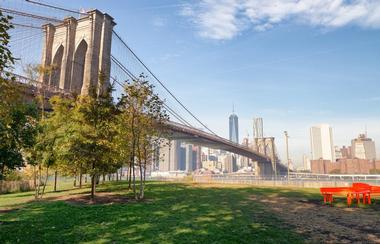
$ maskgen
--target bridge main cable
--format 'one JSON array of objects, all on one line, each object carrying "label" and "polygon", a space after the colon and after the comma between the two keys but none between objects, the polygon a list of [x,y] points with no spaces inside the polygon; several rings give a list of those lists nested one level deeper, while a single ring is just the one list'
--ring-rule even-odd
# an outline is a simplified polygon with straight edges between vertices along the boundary
[{"label": "bridge main cable", "polygon": [[[176,118],[183,123],[190,127],[194,127],[180,115],[167,105],[164,100],[160,99],[164,106],[168,111],[170,113]],[[137,77],[130,71],[118,60],[113,56],[111,54],[111,60],[125,73],[132,79],[138,80],[137,79]],[[116,79],[112,77],[111,77],[113,80],[115,82],[120,86],[123,88],[123,85]]]},{"label": "bridge main cable", "polygon": [[138,61],[153,77],[175,100],[180,106],[184,109],[199,123],[210,132],[215,135],[218,135],[209,128],[202,122],[201,122],[199,118],[192,113],[173,93],[165,86],[161,80],[157,78],[157,77],[145,64],[134,52],[124,41],[114,30],[113,32],[114,34],[121,42],[132,54]]}]

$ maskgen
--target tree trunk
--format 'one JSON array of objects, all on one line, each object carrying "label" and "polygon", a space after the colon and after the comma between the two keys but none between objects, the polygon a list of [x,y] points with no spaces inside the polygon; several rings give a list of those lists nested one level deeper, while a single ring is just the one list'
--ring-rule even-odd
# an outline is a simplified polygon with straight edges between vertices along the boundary
[{"label": "tree trunk", "polygon": [[75,172],[74,178],[73,187],[76,187],[76,184],[77,176]]},{"label": "tree trunk", "polygon": [[36,198],[37,183],[37,176],[36,171],[36,167],[34,164],[33,169],[33,179],[34,177],[33,182],[34,180],[33,184],[34,183],[35,192],[35,196]]},{"label": "tree trunk", "polygon": [[[92,172],[91,181],[91,200],[94,200],[96,187],[96,176],[95,172],[94,172]],[[92,170],[94,171],[95,170],[95,163],[92,163]]]},{"label": "tree trunk", "polygon": [[40,198],[42,198],[45,191],[46,186],[48,178],[48,171],[49,167],[47,167],[46,170],[46,175],[44,184]]},{"label": "tree trunk", "polygon": [[36,191],[35,197],[37,200],[40,196],[40,187],[42,180],[42,175],[41,171],[42,171],[41,165],[39,165],[38,170],[38,179]]},{"label": "tree trunk", "polygon": [[95,175],[92,175],[91,178],[91,200],[94,200],[95,192],[95,186],[96,188],[95,179]]},{"label": "tree trunk", "polygon": [[143,178],[142,167],[143,169],[141,162],[140,165],[140,186],[139,199],[142,199],[143,197]]},{"label": "tree trunk", "polygon": [[[39,178],[39,177],[38,173],[39,175],[39,171],[38,169],[35,173],[36,184],[35,189],[35,199],[38,199],[39,195],[39,181],[40,183]],[[38,168],[39,170],[39,167]]]},{"label": "tree trunk", "polygon": [[79,188],[82,188],[82,177],[83,177],[82,173],[82,169],[80,169],[80,171],[79,178],[80,176],[79,181]]},{"label": "tree trunk", "polygon": [[106,178],[104,173],[103,172],[102,178],[102,182],[104,185]]},{"label": "tree trunk", "polygon": [[146,167],[147,163],[145,161],[143,170],[144,172],[143,181],[143,185],[142,198],[144,198],[145,185],[146,181]]},{"label": "tree trunk", "polygon": [[132,168],[133,176],[133,192],[136,200],[137,200],[136,189],[136,181],[135,172],[135,168],[133,164],[133,170]]},{"label": "tree trunk", "polygon": [[[144,174],[143,179],[144,188],[145,188],[146,173],[147,161],[148,155],[146,147],[144,147],[144,162],[143,169],[144,173],[142,174]],[[144,194],[144,189],[143,190],[143,196]]]},{"label": "tree trunk", "polygon": [[145,162],[144,169],[144,178],[143,179],[145,185],[146,179],[146,164]]},{"label": "tree trunk", "polygon": [[54,177],[54,192],[58,191],[57,190],[57,173],[58,173],[56,169]]},{"label": "tree trunk", "polygon": [[128,185],[128,189],[131,189],[131,185],[132,175],[132,171],[131,162],[128,170],[129,172],[128,171],[128,176],[129,180],[127,181],[129,181]]}]

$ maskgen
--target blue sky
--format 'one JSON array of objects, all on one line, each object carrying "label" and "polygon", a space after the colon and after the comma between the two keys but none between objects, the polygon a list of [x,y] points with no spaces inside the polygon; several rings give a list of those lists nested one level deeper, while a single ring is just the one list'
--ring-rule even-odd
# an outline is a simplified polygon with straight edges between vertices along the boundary
[{"label": "blue sky", "polygon": [[240,139],[247,134],[252,135],[252,117],[264,117],[264,135],[276,137],[279,155],[283,156],[283,130],[289,130],[291,158],[299,165],[303,154],[310,154],[309,126],[320,123],[329,123],[334,128],[334,143],[340,146],[349,144],[351,139],[368,127],[368,135],[376,140],[380,146],[380,13],[380,1],[362,0],[351,1],[335,0],[265,0],[230,0],[220,1],[208,0],[156,1],[150,0],[128,1],[80,0],[74,1],[47,1],[75,9],[98,8],[114,17],[117,31],[146,63],[183,102],[211,128],[224,137],[228,137],[228,119],[233,103],[240,122]]}]

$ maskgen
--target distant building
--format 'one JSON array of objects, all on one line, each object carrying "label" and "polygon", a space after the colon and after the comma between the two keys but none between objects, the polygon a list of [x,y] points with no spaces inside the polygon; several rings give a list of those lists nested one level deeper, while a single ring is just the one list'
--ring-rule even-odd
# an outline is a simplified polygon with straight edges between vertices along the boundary
[{"label": "distant building", "polygon": [[313,160],[322,159],[333,161],[335,161],[335,153],[334,149],[332,128],[329,125],[325,124],[315,126],[311,127],[310,132],[311,146],[312,154],[312,158]]},{"label": "distant building", "polygon": [[196,164],[195,169],[199,169],[201,168],[202,156],[203,156],[202,154],[202,150],[201,146],[200,147],[199,145],[194,147],[195,149],[196,155],[195,159],[196,161],[195,166]]},{"label": "distant building", "polygon": [[201,162],[209,160],[208,159],[208,155],[203,152],[202,151],[201,158]]},{"label": "distant building", "polygon": [[335,159],[337,160],[338,159],[344,158],[343,157],[342,153],[341,148],[337,147],[339,146],[334,146]]},{"label": "distant building", "polygon": [[180,170],[181,144],[181,142],[177,140],[173,140],[168,143],[169,142],[162,143],[159,153],[160,157],[159,158],[159,164],[158,169],[163,172],[168,171],[176,171]]},{"label": "distant building", "polygon": [[235,143],[239,143],[239,139],[238,122],[238,116],[234,113],[234,109],[233,112],[229,117],[229,140]]},{"label": "distant building", "polygon": [[193,154],[192,158],[192,162],[191,167],[192,167],[192,171],[195,171],[197,168],[197,152],[195,147],[193,145],[192,156]]},{"label": "distant building", "polygon": [[352,158],[351,147],[351,146],[346,147],[344,146],[340,149],[342,157],[343,158],[350,158],[348,159]]},{"label": "distant building", "polygon": [[322,160],[324,159],[316,160],[311,160],[311,173],[328,174],[376,174],[380,169],[380,161],[376,161],[365,159],[360,159],[356,158],[352,159],[343,158],[336,161],[337,162],[332,162],[329,160]]},{"label": "distant building", "polygon": [[310,158],[306,155],[303,155],[303,166],[304,170],[311,170]]},{"label": "distant building", "polygon": [[233,173],[233,172],[237,171],[237,160],[235,155],[233,154],[228,154],[222,157],[222,166],[223,172],[229,173]]},{"label": "distant building", "polygon": [[212,161],[218,161],[218,157],[214,155],[209,155],[207,160]]},{"label": "distant building", "polygon": [[261,118],[254,118],[253,122],[254,138],[262,138],[264,137],[263,128],[263,119]]},{"label": "distant building", "polygon": [[373,141],[364,134],[360,134],[357,138],[352,140],[351,142],[352,154],[353,158],[363,159],[374,160],[376,159],[376,155],[375,142]]},{"label": "distant building", "polygon": [[173,140],[172,142],[171,140],[170,151],[170,156],[169,160],[170,164],[170,171],[176,171],[180,170],[180,162],[181,146],[181,142],[178,140]]},{"label": "distant building", "polygon": [[186,150],[185,145],[182,145],[179,150],[180,150],[179,165],[178,170],[185,171],[186,169]]},{"label": "distant building", "polygon": [[218,162],[214,161],[203,161],[202,164],[202,168],[213,171],[213,170],[217,169]]},{"label": "distant building", "polygon": [[185,171],[188,172],[192,172],[193,170],[193,148],[191,144],[187,144],[185,148],[186,148],[186,167]]}]

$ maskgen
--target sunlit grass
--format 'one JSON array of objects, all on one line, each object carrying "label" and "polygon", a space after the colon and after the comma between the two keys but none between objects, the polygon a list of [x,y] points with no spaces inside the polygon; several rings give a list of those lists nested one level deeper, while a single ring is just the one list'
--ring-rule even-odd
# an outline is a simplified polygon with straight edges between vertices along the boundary
[{"label": "sunlit grass", "polygon": [[[176,183],[148,182],[146,189],[146,201],[138,202],[132,200],[132,193],[128,191],[126,182],[113,182],[98,185],[98,192],[106,191],[130,197],[131,201],[124,203],[117,203],[102,205],[82,205],[53,200],[55,197],[80,194],[88,194],[90,190],[88,187],[72,189],[72,182],[61,182],[59,186],[59,192],[53,192],[51,186],[47,186],[47,192],[45,197],[50,200],[34,201],[33,192],[28,192],[0,195],[0,243],[42,243],[62,242],[71,243],[107,243],[111,242],[122,243],[129,242],[138,243],[142,242],[155,243],[187,243],[196,242],[226,243],[289,242],[294,243],[303,242],[304,237],[294,232],[292,227],[284,223],[268,208],[258,199],[269,199],[273,197],[280,199],[284,197],[302,201],[312,202],[322,205],[322,198],[318,189],[280,188],[255,187],[243,185],[207,185],[188,183],[184,184]],[[345,197],[336,198],[334,207],[346,208]],[[369,207],[378,209],[377,200]]]},{"label": "sunlit grass", "polygon": [[[276,217],[265,209],[260,203],[249,200],[250,194],[271,194],[272,189],[244,187],[207,187],[189,184],[150,182],[147,186],[146,197],[148,201],[101,205],[82,205],[67,203],[63,201],[33,201],[33,192],[0,195],[0,209],[9,208],[16,206],[19,210],[0,212],[0,243],[12,243],[19,242],[26,243],[57,242],[78,243],[107,243],[111,242],[122,243],[128,242],[169,243],[209,242],[226,243],[279,242],[302,242],[302,237],[292,231],[290,227],[285,225]],[[99,191],[112,191],[118,194],[131,195],[126,189],[126,182],[114,182],[99,186]],[[83,193],[88,192],[89,188],[69,190],[59,187],[64,190],[55,194],[49,189],[45,197],[49,198],[62,195]],[[67,189],[72,187],[67,185]]]}]

